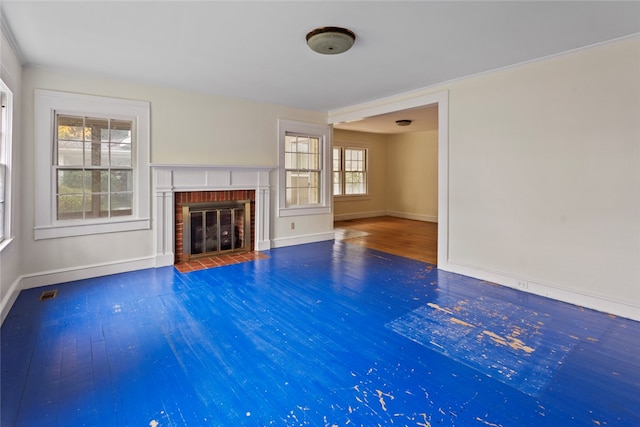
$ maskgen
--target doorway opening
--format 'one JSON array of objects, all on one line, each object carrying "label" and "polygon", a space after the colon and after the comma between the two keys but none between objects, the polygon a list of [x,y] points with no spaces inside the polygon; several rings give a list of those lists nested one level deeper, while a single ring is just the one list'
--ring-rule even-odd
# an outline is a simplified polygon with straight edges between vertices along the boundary
[{"label": "doorway opening", "polygon": [[438,184],[437,251],[437,265],[441,268],[448,263],[449,234],[448,219],[448,195],[449,189],[448,174],[448,90],[435,93],[410,97],[404,96],[403,99],[393,100],[386,99],[330,112],[328,122],[336,127],[345,122],[364,121],[372,117],[426,107],[433,106],[437,107],[438,115],[437,121],[438,137]]}]

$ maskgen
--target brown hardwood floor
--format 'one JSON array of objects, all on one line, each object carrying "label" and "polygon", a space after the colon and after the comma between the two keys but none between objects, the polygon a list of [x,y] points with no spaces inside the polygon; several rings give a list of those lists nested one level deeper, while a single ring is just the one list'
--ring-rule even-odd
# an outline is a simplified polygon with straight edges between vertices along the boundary
[{"label": "brown hardwood floor", "polygon": [[345,241],[346,243],[359,245],[369,248],[433,264],[437,264],[437,223],[412,220],[388,216],[339,221],[334,222],[334,228],[336,232],[336,239]]}]

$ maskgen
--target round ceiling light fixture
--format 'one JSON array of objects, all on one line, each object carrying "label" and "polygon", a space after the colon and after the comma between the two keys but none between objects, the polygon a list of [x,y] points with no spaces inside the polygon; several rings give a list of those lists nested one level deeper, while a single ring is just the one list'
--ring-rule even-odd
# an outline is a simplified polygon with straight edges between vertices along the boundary
[{"label": "round ceiling light fixture", "polygon": [[399,126],[409,126],[412,122],[412,120],[407,119],[403,119],[401,120],[397,120],[396,123]]},{"label": "round ceiling light fixture", "polygon": [[307,45],[314,51],[321,54],[339,54],[345,52],[351,48],[355,41],[356,36],[353,32],[345,28],[337,27],[321,27],[313,30],[306,35]]}]

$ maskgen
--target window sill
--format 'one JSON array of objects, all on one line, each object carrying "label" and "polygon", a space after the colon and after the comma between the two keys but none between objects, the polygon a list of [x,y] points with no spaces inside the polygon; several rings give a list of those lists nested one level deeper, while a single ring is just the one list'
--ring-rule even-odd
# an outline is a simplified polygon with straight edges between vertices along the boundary
[{"label": "window sill", "polygon": [[114,221],[98,223],[78,223],[66,225],[42,226],[34,228],[34,236],[36,241],[37,240],[87,235],[117,232],[122,232],[138,230],[150,229],[150,218],[139,218],[135,219],[130,219],[119,221]]},{"label": "window sill", "polygon": [[8,239],[4,239],[1,243],[0,241],[0,253],[2,253],[6,248],[10,246],[10,245],[14,239],[15,238],[6,238]]}]

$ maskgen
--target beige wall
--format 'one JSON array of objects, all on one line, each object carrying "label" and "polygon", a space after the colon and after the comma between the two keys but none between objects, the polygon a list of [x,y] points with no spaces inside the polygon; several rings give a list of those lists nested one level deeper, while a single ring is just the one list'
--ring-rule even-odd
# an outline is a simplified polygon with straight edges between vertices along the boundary
[{"label": "beige wall", "polygon": [[[24,261],[21,267],[23,273],[31,274],[154,257],[154,230],[148,230],[33,241],[34,184],[33,93],[36,88],[149,101],[151,106],[151,163],[270,166],[277,167],[278,151],[278,119],[282,118],[322,124],[326,123],[326,113],[298,109],[215,96],[110,80],[87,75],[64,73],[35,68],[25,68],[23,81],[24,153],[23,193],[24,219],[21,229],[23,244]],[[281,218],[272,209],[271,218],[272,238],[312,235],[330,232],[332,228],[331,215]],[[273,173],[272,208],[277,207],[277,174]],[[293,232],[289,227],[289,221],[296,221],[296,228]]]},{"label": "beige wall", "polygon": [[640,307],[640,38],[636,37],[461,81],[437,89],[449,89],[449,261],[455,264],[507,275],[546,285],[556,289]]},{"label": "beige wall", "polygon": [[387,190],[388,198],[387,209],[390,215],[398,216],[425,221],[437,222],[438,210],[438,131],[427,131],[389,135],[387,146],[388,165],[387,172]]},{"label": "beige wall", "polygon": [[368,197],[334,197],[334,216],[336,220],[390,215],[419,220],[437,222],[438,185],[437,180],[437,131],[425,131],[401,134],[380,134],[334,129],[334,145],[353,145],[369,148],[369,176]]},{"label": "beige wall", "polygon": [[[439,176],[439,267],[561,300],[640,320],[640,35],[509,68],[330,112],[329,119],[335,123],[435,102],[442,103],[441,130]],[[388,168],[397,163],[389,151]]]}]

